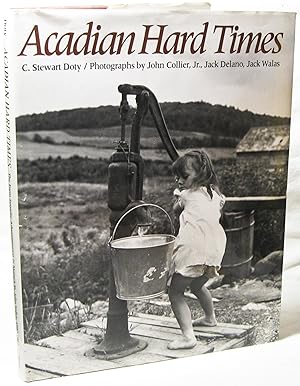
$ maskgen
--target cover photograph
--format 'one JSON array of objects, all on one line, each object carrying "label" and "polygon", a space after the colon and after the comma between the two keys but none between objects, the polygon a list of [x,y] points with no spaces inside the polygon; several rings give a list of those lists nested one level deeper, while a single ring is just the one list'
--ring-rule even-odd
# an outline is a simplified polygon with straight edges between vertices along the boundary
[{"label": "cover photograph", "polygon": [[274,12],[217,12],[186,6],[62,8],[12,9],[4,22],[4,81],[10,209],[13,250],[14,287],[20,373],[25,382],[175,359],[276,341],[279,335],[282,272],[291,111],[295,20],[295,14]]}]

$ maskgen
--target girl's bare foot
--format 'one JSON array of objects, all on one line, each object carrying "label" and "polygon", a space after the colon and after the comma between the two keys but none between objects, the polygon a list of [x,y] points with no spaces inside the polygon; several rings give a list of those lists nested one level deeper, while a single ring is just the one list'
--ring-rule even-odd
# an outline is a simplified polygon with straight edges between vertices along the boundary
[{"label": "girl's bare foot", "polygon": [[202,326],[213,327],[217,325],[217,322],[215,318],[213,318],[209,319],[205,317],[201,317],[201,318],[194,320],[192,324],[194,327],[198,326]]},{"label": "girl's bare foot", "polygon": [[171,350],[186,349],[190,349],[196,346],[197,342],[196,338],[195,337],[187,338],[183,336],[183,337],[180,338],[169,343],[167,347]]}]

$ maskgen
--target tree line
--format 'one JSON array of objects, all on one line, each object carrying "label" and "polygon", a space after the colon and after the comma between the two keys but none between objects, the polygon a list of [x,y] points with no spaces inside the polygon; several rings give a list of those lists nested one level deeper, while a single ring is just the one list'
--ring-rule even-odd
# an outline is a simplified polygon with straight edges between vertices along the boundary
[{"label": "tree line", "polygon": [[[231,106],[214,105],[201,101],[184,103],[178,102],[169,102],[161,103],[161,108],[169,130],[180,130],[188,133],[192,131],[206,133],[212,135],[242,138],[251,126],[263,126],[280,125],[289,123],[289,117],[284,117],[272,116],[264,114],[256,114],[248,110],[242,111]],[[16,122],[17,131],[21,132],[41,130],[55,130],[99,128],[105,128],[120,125],[119,106],[100,106],[93,108],[81,108],[49,112],[37,114],[25,115],[17,117]],[[146,126],[155,126],[151,114],[148,112],[145,117],[143,124]],[[127,121],[131,122],[136,109],[131,108]]]}]

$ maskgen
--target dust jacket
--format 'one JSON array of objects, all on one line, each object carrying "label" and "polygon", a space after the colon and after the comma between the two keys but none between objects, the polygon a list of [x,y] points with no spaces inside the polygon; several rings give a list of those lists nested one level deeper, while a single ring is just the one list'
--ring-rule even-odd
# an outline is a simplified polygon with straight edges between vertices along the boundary
[{"label": "dust jacket", "polygon": [[[289,144],[295,17],[293,13],[263,12],[211,12],[200,7],[185,6],[137,7],[120,7],[12,9],[4,20],[4,83],[10,206],[17,329],[21,377],[30,381],[184,357],[273,341],[278,338]],[[172,162],[192,149],[205,149],[213,164],[223,193],[226,197],[222,218],[227,240],[219,276],[209,279],[205,285],[211,296],[217,324],[200,323],[193,330],[198,343],[193,348],[170,350],[167,343],[181,336],[167,293],[168,260],[172,254],[171,245],[178,231],[178,218],[173,210],[174,179],[171,168]],[[183,294],[194,321],[203,315],[201,304],[188,286]]]}]

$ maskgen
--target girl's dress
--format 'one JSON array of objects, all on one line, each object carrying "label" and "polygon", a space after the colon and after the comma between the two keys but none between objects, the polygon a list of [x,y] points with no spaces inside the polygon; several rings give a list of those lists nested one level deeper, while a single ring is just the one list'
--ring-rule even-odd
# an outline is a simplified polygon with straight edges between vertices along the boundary
[{"label": "girl's dress", "polygon": [[188,189],[181,191],[175,189],[174,193],[183,209],[179,217],[180,225],[179,232],[175,244],[173,255],[171,260],[169,273],[170,277],[176,272],[186,277],[198,277],[204,274],[209,277],[218,276],[218,271],[220,268],[226,245],[226,235],[224,230],[220,223],[221,209],[225,202],[225,196],[220,195],[211,189],[213,195],[212,199],[207,191],[206,187],[202,187],[195,190]]}]

